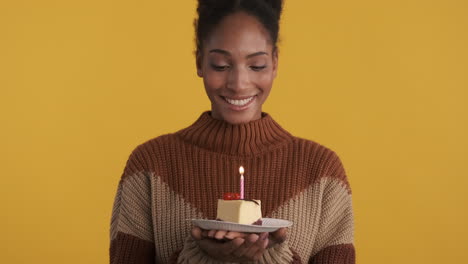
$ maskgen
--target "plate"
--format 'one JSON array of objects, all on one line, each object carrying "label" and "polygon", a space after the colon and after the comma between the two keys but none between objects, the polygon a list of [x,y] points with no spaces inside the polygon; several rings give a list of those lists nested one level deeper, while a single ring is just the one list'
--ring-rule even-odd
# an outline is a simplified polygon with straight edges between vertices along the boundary
[{"label": "plate", "polygon": [[191,219],[191,221],[194,225],[207,230],[224,230],[240,232],[252,233],[273,232],[279,229],[279,228],[288,227],[292,226],[292,222],[287,220],[271,218],[262,218],[262,225],[249,225],[215,220],[199,219]]}]

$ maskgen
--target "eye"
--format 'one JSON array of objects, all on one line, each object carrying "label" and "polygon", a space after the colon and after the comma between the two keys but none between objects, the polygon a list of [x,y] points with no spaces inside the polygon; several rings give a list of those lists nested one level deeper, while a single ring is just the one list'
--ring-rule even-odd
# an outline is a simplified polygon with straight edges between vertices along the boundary
[{"label": "eye", "polygon": [[224,71],[228,69],[230,67],[227,65],[219,65],[211,64],[211,66],[214,70],[219,71]]},{"label": "eye", "polygon": [[268,66],[264,65],[262,66],[250,66],[251,69],[255,71],[260,71],[266,68]]}]

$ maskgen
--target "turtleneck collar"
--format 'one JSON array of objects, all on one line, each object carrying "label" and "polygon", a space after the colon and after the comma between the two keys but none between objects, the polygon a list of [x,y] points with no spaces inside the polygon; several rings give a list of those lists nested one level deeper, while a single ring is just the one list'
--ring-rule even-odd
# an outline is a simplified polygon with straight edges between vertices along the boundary
[{"label": "turtleneck collar", "polygon": [[231,155],[239,155],[248,156],[266,152],[292,140],[292,135],[285,130],[266,113],[262,113],[262,117],[258,120],[254,120],[248,123],[236,124],[230,124],[223,120],[214,119],[209,111],[202,113],[202,114],[194,124],[176,133],[186,141],[196,145],[202,148],[221,153]]}]

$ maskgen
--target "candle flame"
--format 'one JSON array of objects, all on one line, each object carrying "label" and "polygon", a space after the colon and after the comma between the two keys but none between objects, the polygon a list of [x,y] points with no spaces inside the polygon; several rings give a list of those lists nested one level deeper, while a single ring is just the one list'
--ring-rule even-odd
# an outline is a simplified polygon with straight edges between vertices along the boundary
[{"label": "candle flame", "polygon": [[239,172],[242,176],[244,174],[244,170],[243,166],[240,166],[239,171]]}]

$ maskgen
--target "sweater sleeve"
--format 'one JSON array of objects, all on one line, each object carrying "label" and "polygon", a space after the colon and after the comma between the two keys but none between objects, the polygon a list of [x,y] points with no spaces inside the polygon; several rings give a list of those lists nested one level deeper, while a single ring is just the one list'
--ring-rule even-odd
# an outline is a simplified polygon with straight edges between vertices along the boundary
[{"label": "sweater sleeve", "polygon": [[314,247],[314,253],[309,263],[313,264],[355,264],[354,232],[354,224],[350,186],[348,182],[343,168],[339,159],[335,157],[326,176],[322,179],[321,184],[323,184],[321,215],[316,245]]},{"label": "sweater sleeve", "polygon": [[113,206],[110,230],[110,264],[144,264],[155,263],[155,250],[152,223],[151,196],[151,189],[150,176],[146,173],[135,169],[134,161],[129,160],[124,173],[119,183]]}]

